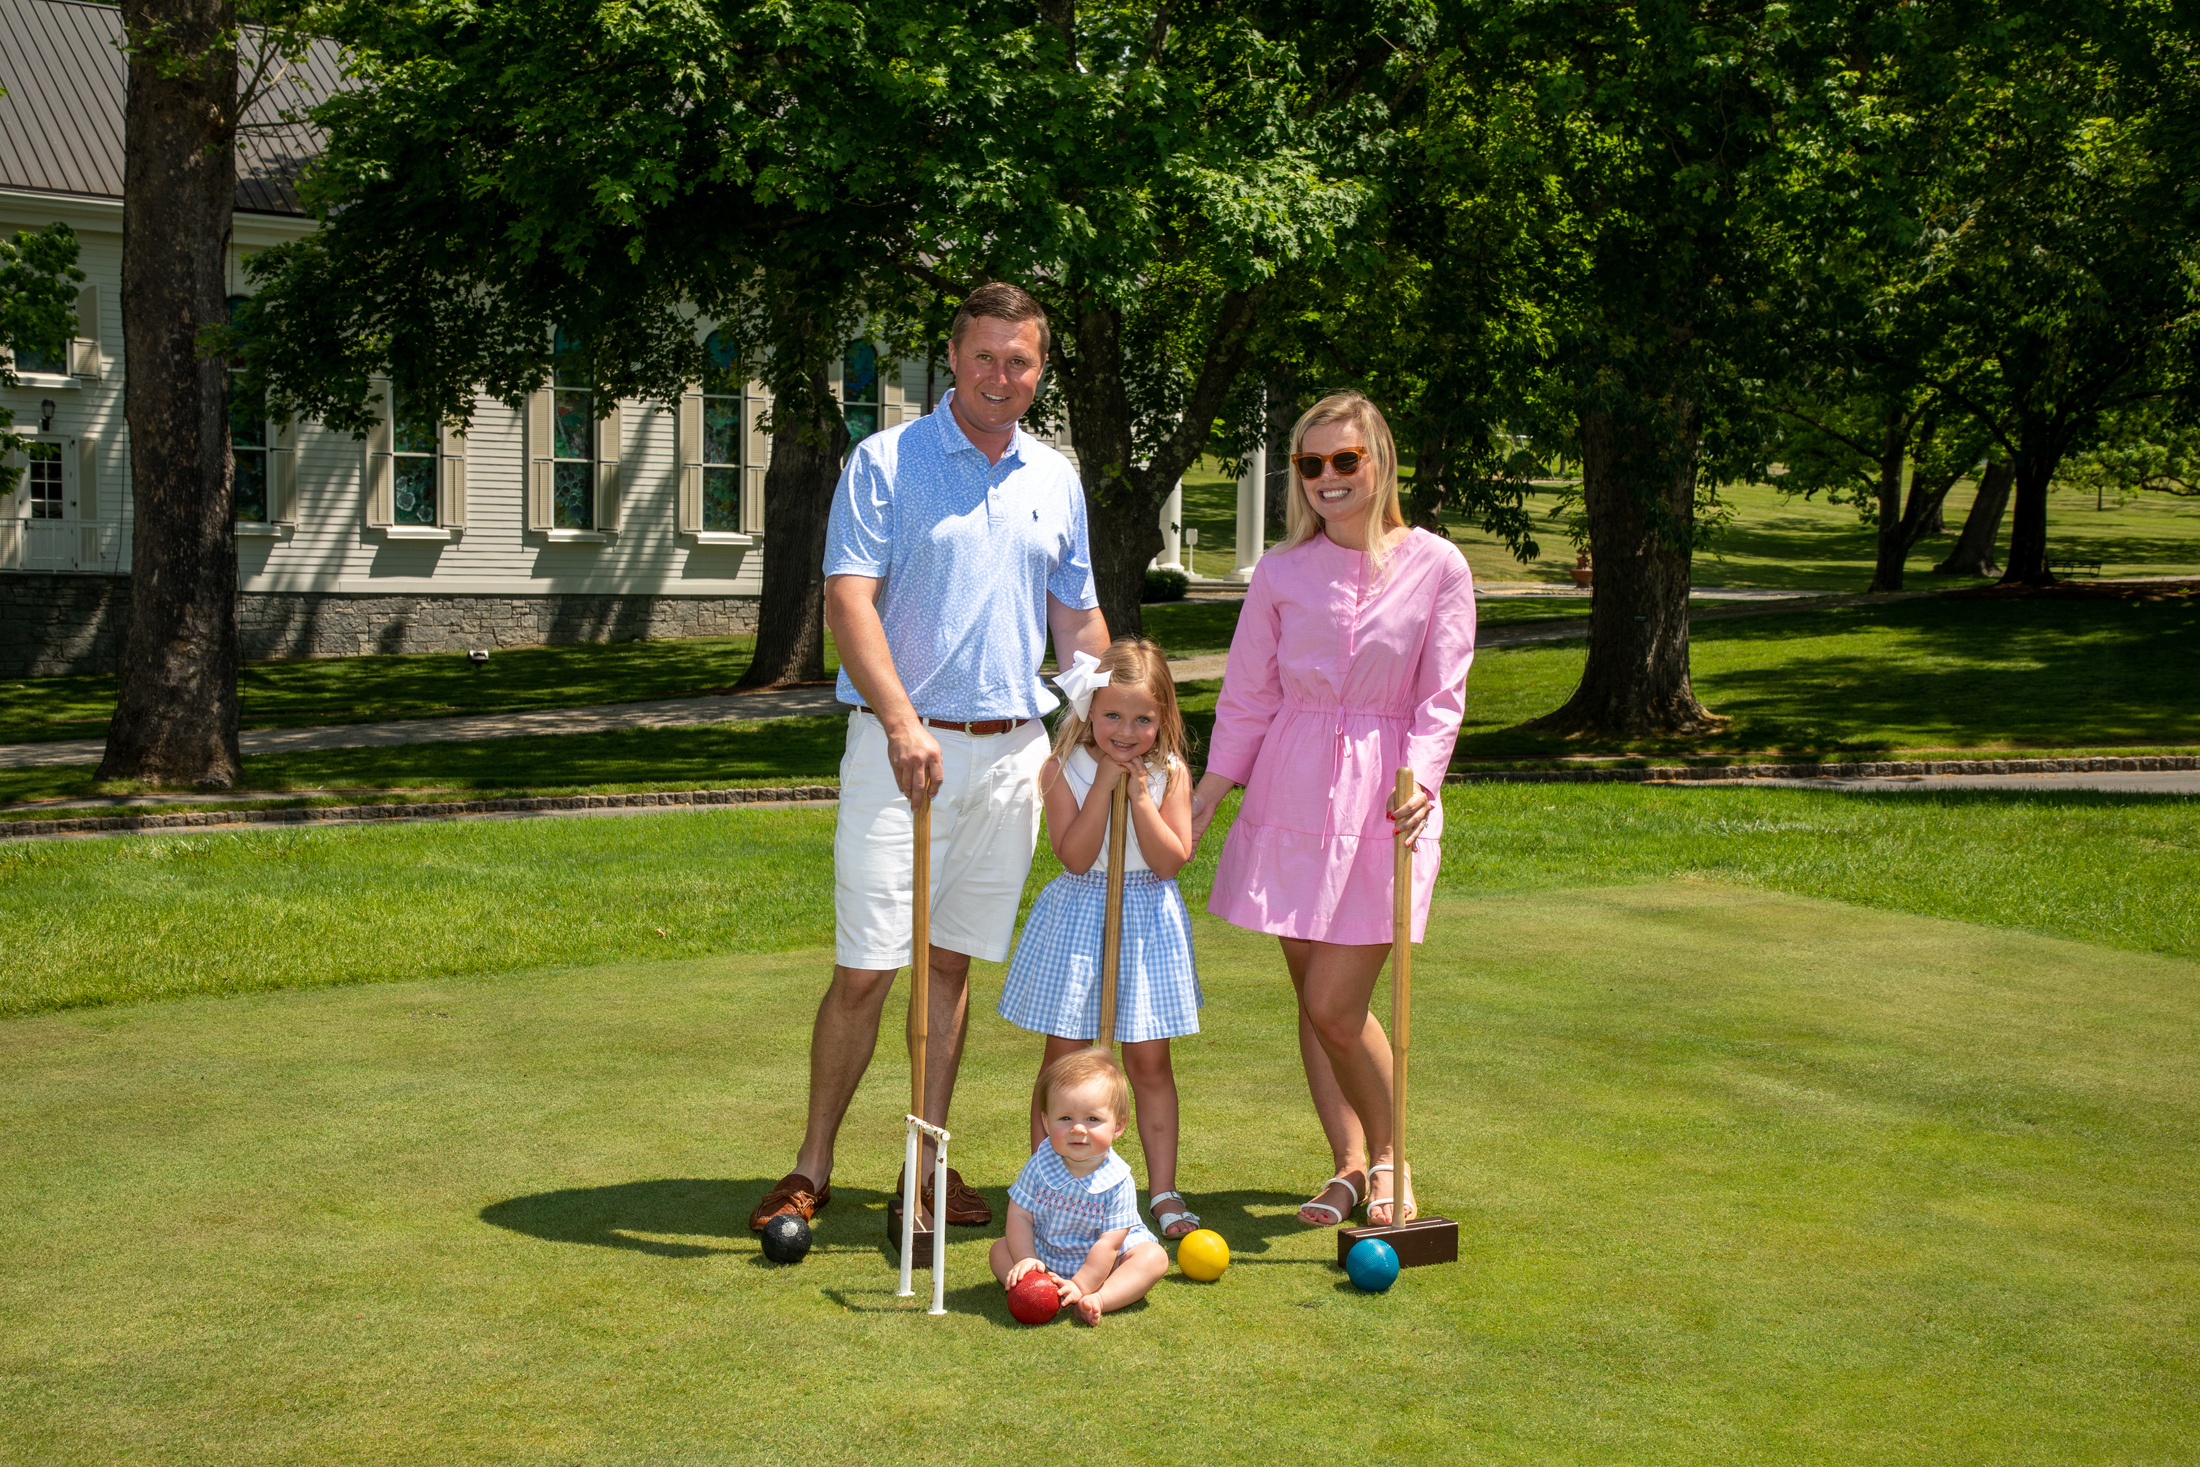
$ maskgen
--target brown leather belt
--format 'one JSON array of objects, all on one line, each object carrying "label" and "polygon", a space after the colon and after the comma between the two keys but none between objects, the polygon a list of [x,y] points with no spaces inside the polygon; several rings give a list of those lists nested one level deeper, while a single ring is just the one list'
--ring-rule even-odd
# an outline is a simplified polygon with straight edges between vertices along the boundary
[{"label": "brown leather belt", "polygon": [[[932,728],[966,733],[977,736],[992,736],[1007,733],[1032,720],[1028,719],[999,719],[960,721],[932,718],[919,715],[919,722]],[[861,712],[877,716],[874,711],[863,705],[858,705]]]}]

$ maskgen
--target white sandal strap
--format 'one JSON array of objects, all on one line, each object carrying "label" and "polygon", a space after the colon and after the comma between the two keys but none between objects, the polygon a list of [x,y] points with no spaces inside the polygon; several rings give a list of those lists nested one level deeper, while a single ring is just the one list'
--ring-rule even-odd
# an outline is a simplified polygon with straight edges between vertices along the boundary
[{"label": "white sandal strap", "polygon": [[1164,1200],[1174,1200],[1182,1203],[1186,1200],[1180,1192],[1171,1190],[1150,1194],[1148,1208],[1158,1213],[1158,1204]]}]

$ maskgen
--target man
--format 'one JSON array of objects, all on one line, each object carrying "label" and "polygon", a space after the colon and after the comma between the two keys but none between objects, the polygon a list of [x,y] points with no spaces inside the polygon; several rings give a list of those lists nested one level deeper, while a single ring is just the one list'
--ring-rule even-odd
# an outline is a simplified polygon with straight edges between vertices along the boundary
[{"label": "man", "polygon": [[[1049,746],[1041,716],[1057,703],[1038,677],[1049,631],[1062,666],[1079,650],[1099,655],[1109,640],[1092,579],[1082,487],[1066,458],[1019,429],[1037,390],[1051,340],[1042,307],[1022,289],[997,282],[979,287],[964,300],[950,328],[949,363],[955,385],[938,409],[918,421],[870,436],[853,449],[836,490],[826,553],[826,617],[842,658],[838,697],[851,705],[836,835],[836,967],[813,1026],[807,1130],[794,1167],[751,1213],[752,1229],[787,1211],[809,1219],[829,1201],[836,1134],[875,1049],[883,1006],[897,970],[910,961],[913,801],[931,802],[931,948],[924,1118],[945,1126],[967,1026],[967,977],[970,960],[1004,961],[1040,824],[1037,772]],[[992,1218],[988,1201],[950,1170],[948,1198],[923,1203],[951,1224],[985,1226]]]}]

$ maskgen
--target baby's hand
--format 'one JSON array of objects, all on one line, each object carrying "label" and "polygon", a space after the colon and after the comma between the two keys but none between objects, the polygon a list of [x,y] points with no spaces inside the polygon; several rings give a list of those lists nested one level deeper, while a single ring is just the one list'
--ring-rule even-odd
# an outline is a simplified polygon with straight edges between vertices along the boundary
[{"label": "baby's hand", "polygon": [[1024,1258],[1013,1265],[1004,1282],[1004,1289],[1013,1289],[1019,1281],[1034,1271],[1044,1271],[1043,1266],[1037,1258]]},{"label": "baby's hand", "polygon": [[1081,1288],[1072,1278],[1063,1278],[1057,1275],[1055,1279],[1060,1297],[1060,1307],[1070,1307],[1086,1296]]}]

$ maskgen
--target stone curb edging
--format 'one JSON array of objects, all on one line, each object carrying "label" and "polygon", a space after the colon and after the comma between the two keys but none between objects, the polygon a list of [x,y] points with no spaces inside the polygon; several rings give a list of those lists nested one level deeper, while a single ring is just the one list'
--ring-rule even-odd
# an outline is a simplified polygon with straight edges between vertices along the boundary
[{"label": "stone curb edging", "polygon": [[531,797],[491,800],[285,808],[233,812],[220,810],[138,815],[0,821],[0,838],[30,836],[162,830],[201,827],[370,821],[503,813],[562,812],[644,807],[692,807],[838,800],[837,785],[808,785],[794,787],[654,792],[619,794]]},{"label": "stone curb edging", "polygon": [[1845,779],[1959,775],[2009,775],[2102,772],[2184,771],[2200,769],[2200,756],[2149,756],[2125,758],[2107,757],[1992,760],[1893,761],[1860,763],[1746,764],[1449,773],[1445,783],[1627,783],[1778,779]]},{"label": "stone curb edging", "polygon": [[[234,812],[222,810],[81,818],[0,820],[0,839],[44,836],[253,825],[282,825],[444,817],[504,813],[547,813],[645,807],[674,808],[838,800],[836,784],[785,787],[533,797],[494,800],[285,808]],[[2002,775],[2200,770],[2200,755],[2001,760],[1903,761],[1833,764],[1748,764],[1448,773],[1445,783],[1647,783],[1760,779],[1865,778],[1948,775]]]}]

